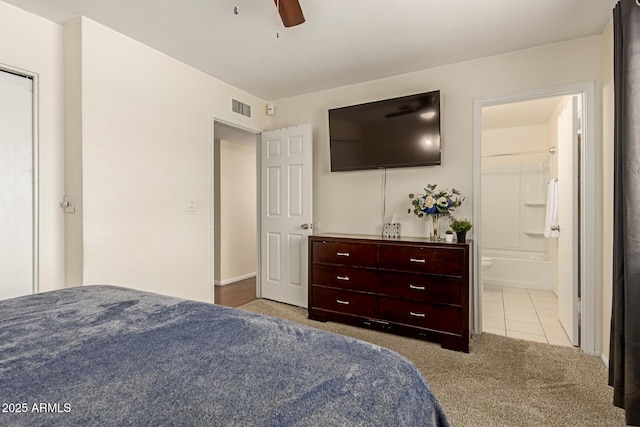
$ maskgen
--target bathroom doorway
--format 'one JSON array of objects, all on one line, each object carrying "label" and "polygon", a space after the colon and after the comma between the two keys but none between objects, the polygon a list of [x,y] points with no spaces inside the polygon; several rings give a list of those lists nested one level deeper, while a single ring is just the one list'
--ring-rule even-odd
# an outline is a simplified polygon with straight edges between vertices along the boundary
[{"label": "bathroom doorway", "polygon": [[[580,156],[579,146],[584,141],[585,123],[592,124],[585,117],[585,90],[559,90],[477,101],[474,138],[475,194],[478,200],[474,207],[476,265],[480,265],[474,283],[474,333],[486,332],[558,345],[579,345],[589,353],[593,353],[593,326],[584,324],[585,315],[590,324],[593,317],[593,287],[584,281],[585,257],[593,255],[581,253],[585,241],[593,239],[592,234],[580,239],[584,226],[580,215],[586,203],[594,202],[581,197],[591,180],[578,180],[586,159]],[[584,289],[590,294],[585,299]]]},{"label": "bathroom doorway", "polygon": [[[574,195],[573,175],[579,176],[579,164],[573,165],[573,138],[570,131],[565,130],[565,116],[572,117],[581,95],[567,95],[489,106],[482,109],[482,198],[481,202],[482,238],[483,331],[500,335],[557,345],[571,346],[578,344],[572,321],[561,323],[561,304],[572,306],[572,302],[559,298],[563,294],[565,285],[570,286],[573,281],[573,253],[571,245],[576,238],[573,234]],[[557,213],[570,213],[569,218],[563,218],[562,234]],[[573,129],[579,135],[580,111],[576,108],[577,128]]]}]

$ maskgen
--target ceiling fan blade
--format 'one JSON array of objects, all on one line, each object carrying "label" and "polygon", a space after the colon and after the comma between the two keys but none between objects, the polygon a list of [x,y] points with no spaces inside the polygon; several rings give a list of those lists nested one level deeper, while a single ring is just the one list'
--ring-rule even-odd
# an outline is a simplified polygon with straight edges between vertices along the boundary
[{"label": "ceiling fan blade", "polygon": [[298,25],[304,23],[305,19],[301,8],[298,0],[274,0],[274,2],[279,8],[279,13],[283,23],[285,27],[290,27]]}]

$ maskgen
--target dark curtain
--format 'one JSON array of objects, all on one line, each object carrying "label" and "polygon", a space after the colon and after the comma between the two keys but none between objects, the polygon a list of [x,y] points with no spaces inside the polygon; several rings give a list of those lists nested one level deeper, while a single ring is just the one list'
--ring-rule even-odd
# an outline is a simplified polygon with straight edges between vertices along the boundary
[{"label": "dark curtain", "polygon": [[620,0],[614,9],[614,70],[615,104],[614,167],[613,295],[609,371],[609,383],[614,389],[614,405],[625,409],[627,424],[640,426],[640,7],[635,0]]}]

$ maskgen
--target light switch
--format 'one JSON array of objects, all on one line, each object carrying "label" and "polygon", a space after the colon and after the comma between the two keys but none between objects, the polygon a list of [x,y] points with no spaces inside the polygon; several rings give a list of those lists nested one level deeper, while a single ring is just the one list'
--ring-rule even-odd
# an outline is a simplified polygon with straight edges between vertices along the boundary
[{"label": "light switch", "polygon": [[196,200],[194,199],[188,199],[188,205],[187,210],[191,212],[197,211],[196,210]]}]

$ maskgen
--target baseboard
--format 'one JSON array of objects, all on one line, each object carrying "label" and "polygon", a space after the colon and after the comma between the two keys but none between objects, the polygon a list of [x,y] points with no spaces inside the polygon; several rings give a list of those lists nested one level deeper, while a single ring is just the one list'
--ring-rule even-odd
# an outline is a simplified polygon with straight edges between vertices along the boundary
[{"label": "baseboard", "polygon": [[607,368],[609,368],[609,359],[605,354],[601,353],[600,356],[601,359],[604,363]]},{"label": "baseboard", "polygon": [[254,272],[255,273],[250,273],[245,275],[239,276],[233,278],[227,279],[220,281],[214,281],[215,286],[223,286],[235,283],[244,280],[251,278],[256,277],[256,273]]}]

